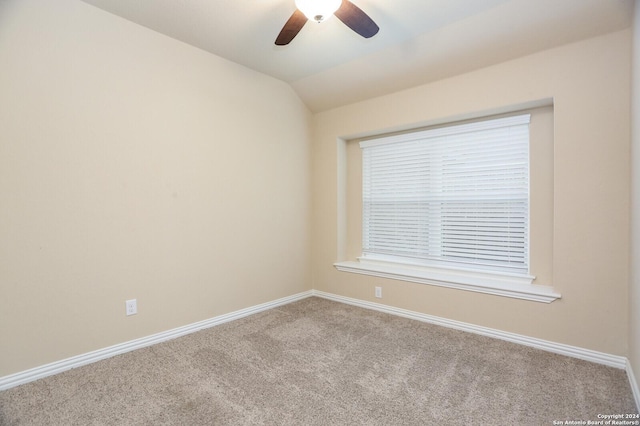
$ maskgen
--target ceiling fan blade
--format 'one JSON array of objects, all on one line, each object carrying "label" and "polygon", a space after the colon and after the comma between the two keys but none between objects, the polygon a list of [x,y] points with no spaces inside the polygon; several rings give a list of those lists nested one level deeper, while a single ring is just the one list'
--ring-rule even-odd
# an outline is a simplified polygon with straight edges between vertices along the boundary
[{"label": "ceiling fan blade", "polygon": [[379,31],[379,27],[368,15],[355,5],[348,0],[343,0],[342,4],[339,9],[335,12],[335,16],[339,18],[344,24],[360,35],[365,38],[369,38],[375,35]]},{"label": "ceiling fan blade", "polygon": [[286,45],[290,43],[295,37],[306,23],[308,19],[303,13],[296,9],[296,10],[285,24],[276,39],[275,44],[278,45]]}]

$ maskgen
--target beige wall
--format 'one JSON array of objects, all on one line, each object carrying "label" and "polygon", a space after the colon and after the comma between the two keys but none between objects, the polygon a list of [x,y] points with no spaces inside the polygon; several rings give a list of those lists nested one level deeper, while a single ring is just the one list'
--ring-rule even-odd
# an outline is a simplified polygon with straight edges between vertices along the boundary
[{"label": "beige wall", "polygon": [[[630,355],[636,372],[640,369],[638,320],[628,306],[629,252],[630,30],[595,38],[398,93],[317,114],[314,118],[287,85],[110,15],[79,1],[0,0],[0,347],[0,377],[313,288],[324,291],[618,355]],[[346,188],[338,185],[347,175],[340,140],[492,113],[543,99],[554,99],[554,118],[552,278],[555,289],[563,294],[562,300],[546,304],[337,272],[331,264],[345,259],[348,234]],[[137,298],[140,314],[124,316],[124,299]],[[640,289],[633,279],[631,310],[638,312]],[[373,298],[373,286],[383,286],[383,300]]]},{"label": "beige wall", "polygon": [[631,188],[631,270],[629,307],[630,311],[629,358],[637,382],[640,382],[640,4],[636,1],[634,10],[632,64],[632,114],[631,118],[632,140],[632,150],[631,161],[632,165]]},{"label": "beige wall", "polygon": [[[311,289],[309,246],[310,114],[288,85],[140,27],[76,0],[0,0],[0,377],[16,372]],[[124,300],[137,297],[139,314],[126,318]]]},{"label": "beige wall", "polygon": [[[565,46],[405,91],[317,114],[314,118],[313,173],[313,284],[315,289],[349,297],[373,301],[455,320],[618,355],[627,356],[629,236],[629,165],[630,130],[629,114],[630,50],[631,32],[627,30]],[[343,209],[349,202],[343,183],[349,175],[344,159],[346,149],[340,140],[393,131],[497,112],[549,98],[554,101],[553,235],[552,272],[554,288],[562,294],[563,299],[547,304],[339,272],[331,265],[338,260],[345,260],[348,235],[353,234]],[[374,299],[374,286],[383,286],[383,299]]]}]

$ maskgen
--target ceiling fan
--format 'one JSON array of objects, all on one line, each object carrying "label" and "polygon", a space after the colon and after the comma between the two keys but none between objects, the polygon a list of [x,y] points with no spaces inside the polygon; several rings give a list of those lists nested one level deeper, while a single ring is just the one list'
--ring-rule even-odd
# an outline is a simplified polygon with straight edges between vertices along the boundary
[{"label": "ceiling fan", "polygon": [[295,0],[296,10],[285,24],[275,41],[275,45],[285,45],[289,44],[302,28],[308,20],[313,20],[320,23],[334,15],[355,32],[365,38],[369,38],[377,34],[379,28],[375,22],[364,12],[349,0]]}]

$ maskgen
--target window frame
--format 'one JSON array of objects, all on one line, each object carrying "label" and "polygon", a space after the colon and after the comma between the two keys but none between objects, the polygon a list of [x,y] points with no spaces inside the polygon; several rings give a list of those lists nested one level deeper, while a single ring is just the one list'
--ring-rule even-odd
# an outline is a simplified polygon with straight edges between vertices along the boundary
[{"label": "window frame", "polygon": [[529,275],[529,126],[531,114],[519,114],[506,117],[495,118],[384,137],[364,140],[359,143],[362,153],[362,181],[363,227],[362,258],[371,258],[384,261],[469,270],[503,271]]},{"label": "window frame", "polygon": [[[387,259],[360,255],[357,260],[341,261],[334,263],[335,268],[340,271],[432,285],[535,301],[549,303],[561,297],[550,285],[533,284],[535,277],[527,273],[514,273],[503,270],[484,270],[472,267],[441,265],[437,266],[431,265],[426,266],[419,263],[391,261]],[[528,112],[520,110],[501,116],[506,117],[525,114]],[[492,120],[497,116],[485,116],[473,120],[477,122]],[[461,123],[453,121],[436,127],[441,128],[458,125]],[[425,131],[425,127],[404,133],[415,133]],[[343,161],[346,161],[346,148]]]}]

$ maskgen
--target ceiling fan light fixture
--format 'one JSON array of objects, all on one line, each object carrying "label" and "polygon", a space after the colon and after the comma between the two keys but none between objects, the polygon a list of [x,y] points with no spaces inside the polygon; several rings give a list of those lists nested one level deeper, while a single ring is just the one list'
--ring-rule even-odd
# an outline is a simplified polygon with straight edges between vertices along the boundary
[{"label": "ceiling fan light fixture", "polygon": [[296,7],[310,20],[313,20],[319,23],[324,21],[332,16],[338,10],[342,3],[342,0],[295,0]]}]

